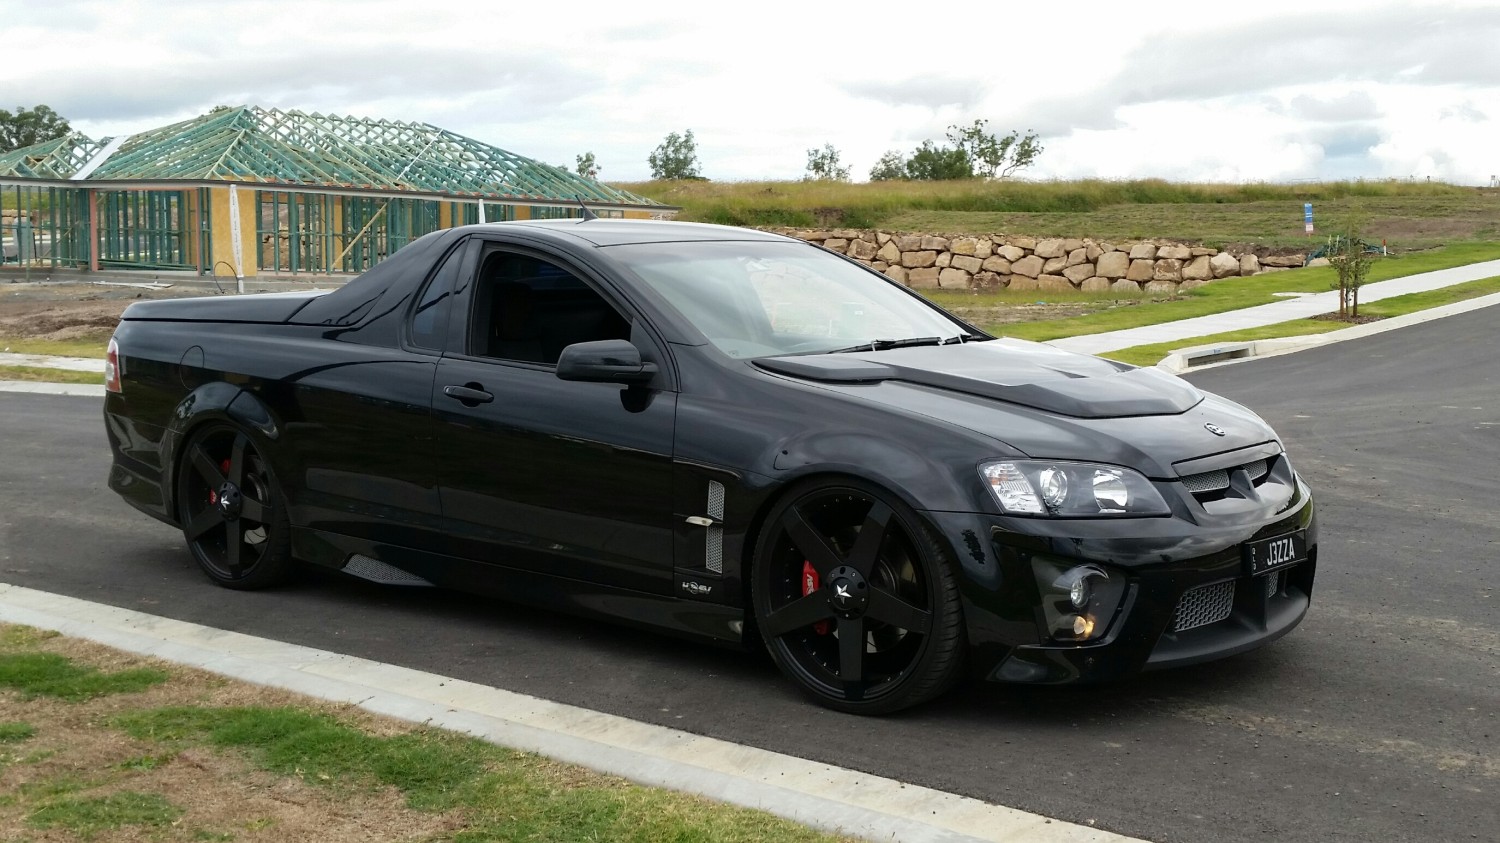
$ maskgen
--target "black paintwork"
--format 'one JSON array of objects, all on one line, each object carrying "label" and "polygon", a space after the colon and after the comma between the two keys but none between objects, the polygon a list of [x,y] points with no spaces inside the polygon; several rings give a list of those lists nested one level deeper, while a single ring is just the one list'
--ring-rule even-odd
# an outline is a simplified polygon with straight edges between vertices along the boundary
[{"label": "black paintwork", "polygon": [[[835,354],[736,359],[719,351],[609,252],[616,245],[714,240],[787,241],[777,235],[713,226],[604,220],[515,223],[464,227],[427,235],[334,293],[154,301],[131,305],[116,332],[124,389],[106,399],[105,419],[114,458],[109,485],[139,509],[176,524],[173,493],[180,448],[197,425],[227,419],[249,433],[284,487],[298,557],[334,569],[360,553],[418,575],[433,584],[551,605],[725,642],[741,642],[751,616],[745,595],[752,540],[780,490],[805,477],[854,476],[886,488],[917,510],[956,562],[974,674],[991,679],[1030,682],[1093,680],[1228,655],[1274,640],[1301,621],[1311,593],[1318,544],[1312,498],[1284,458],[1277,435],[1249,410],[1166,375],[1020,341],[992,339],[954,319],[954,327],[983,341]],[[638,361],[614,346],[572,347],[563,368],[487,358],[468,340],[476,267],[498,246],[563,266],[595,288],[624,318]],[[1172,509],[1168,517],[1057,519],[1005,515],[982,483],[977,467],[998,458],[1029,458],[1125,465],[1148,477]],[[1128,575],[1128,593],[1102,641],[1085,646],[1050,642],[1030,561],[1038,557],[1101,563]],[[1231,618],[1200,629],[1167,633],[1179,596],[1193,586],[1239,578],[1243,542],[1304,528],[1311,553],[1273,599],[1241,586]],[[1200,502],[1177,478],[1270,456],[1276,469],[1264,487],[1222,500]],[[726,486],[722,573],[706,568],[703,528],[685,520],[703,513],[710,480]],[[418,298],[437,315],[417,328]]]}]

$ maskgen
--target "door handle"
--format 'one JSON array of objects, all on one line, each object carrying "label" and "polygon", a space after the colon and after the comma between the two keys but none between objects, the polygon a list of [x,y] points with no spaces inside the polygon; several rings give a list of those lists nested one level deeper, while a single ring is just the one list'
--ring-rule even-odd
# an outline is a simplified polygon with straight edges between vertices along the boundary
[{"label": "door handle", "polygon": [[463,386],[451,385],[443,387],[443,393],[447,396],[459,401],[465,405],[470,407],[493,401],[494,397],[492,393],[483,390],[481,385],[472,383]]}]

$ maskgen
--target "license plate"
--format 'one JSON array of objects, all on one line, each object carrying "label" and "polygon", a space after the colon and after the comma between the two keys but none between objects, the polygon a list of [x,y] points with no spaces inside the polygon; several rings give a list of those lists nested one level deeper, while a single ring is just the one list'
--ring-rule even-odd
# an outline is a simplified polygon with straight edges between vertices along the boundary
[{"label": "license plate", "polygon": [[1293,565],[1306,559],[1307,551],[1305,532],[1301,530],[1271,538],[1248,542],[1243,545],[1243,552],[1247,574],[1252,576],[1259,575]]}]

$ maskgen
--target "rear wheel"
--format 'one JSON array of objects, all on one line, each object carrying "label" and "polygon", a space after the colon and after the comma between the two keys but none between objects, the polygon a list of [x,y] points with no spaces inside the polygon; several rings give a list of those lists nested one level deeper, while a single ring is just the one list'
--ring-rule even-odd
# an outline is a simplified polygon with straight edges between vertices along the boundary
[{"label": "rear wheel", "polygon": [[194,433],[182,455],[178,474],[177,507],[189,550],[204,573],[217,584],[236,589],[258,589],[285,582],[293,571],[288,520],[279,488],[269,465],[245,433],[228,424],[214,423]]},{"label": "rear wheel", "polygon": [[948,557],[909,507],[876,487],[852,481],[806,486],[789,494],[772,510],[758,539],[753,572],[753,597],[759,629],[774,660],[815,702],[838,710],[866,714],[884,714],[929,700],[949,688],[960,676],[964,644],[958,592]]}]

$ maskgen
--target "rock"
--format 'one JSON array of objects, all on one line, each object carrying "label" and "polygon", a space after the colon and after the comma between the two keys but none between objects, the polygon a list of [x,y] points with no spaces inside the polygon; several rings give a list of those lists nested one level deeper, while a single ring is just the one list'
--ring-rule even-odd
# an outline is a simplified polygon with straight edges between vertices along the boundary
[{"label": "rock", "polygon": [[1031,251],[1035,250],[1037,243],[1036,239],[1028,237],[1014,237],[1008,239],[1008,243],[1016,247],[1027,251]]},{"label": "rock", "polygon": [[957,255],[971,256],[975,255],[978,245],[977,239],[963,237],[953,239],[949,245],[948,250]]},{"label": "rock", "polygon": [[1143,291],[1146,295],[1156,297],[1175,297],[1178,288],[1176,284],[1168,281],[1158,281],[1154,280],[1144,284]]},{"label": "rock", "polygon": [[848,247],[849,243],[848,239],[837,238],[831,238],[824,241],[822,245],[829,250],[844,253]]},{"label": "rock", "polygon": [[938,254],[934,251],[916,251],[912,252],[901,252],[900,261],[903,266],[910,268],[917,268],[930,267],[934,265]]},{"label": "rock", "polygon": [[1240,265],[1238,259],[1227,253],[1222,252],[1210,257],[1210,265],[1213,276],[1216,279],[1240,275]]},{"label": "rock", "polygon": [[1318,257],[1306,262],[1305,266],[1310,267],[1328,266],[1332,264],[1329,259],[1325,257]]},{"label": "rock", "polygon": [[1140,294],[1141,289],[1138,283],[1123,279],[1114,281],[1110,286],[1112,290],[1118,293],[1136,295]]},{"label": "rock", "polygon": [[975,274],[971,280],[971,285],[977,289],[993,289],[1004,285],[1004,276],[994,272],[988,271],[982,271]]},{"label": "rock", "polygon": [[899,266],[892,266],[883,272],[888,277],[904,285],[908,283],[908,272],[906,268]]},{"label": "rock", "polygon": [[1154,260],[1157,256],[1157,248],[1154,244],[1148,243],[1140,243],[1132,246],[1129,251],[1129,257],[1133,260]]},{"label": "rock", "polygon": [[1182,267],[1182,280],[1211,280],[1213,276],[1209,256],[1197,256]]},{"label": "rock", "polygon": [[1154,261],[1145,259],[1131,260],[1126,276],[1128,280],[1140,282],[1143,281],[1151,281],[1154,277]]},{"label": "rock", "polygon": [[1096,263],[1096,274],[1103,277],[1114,279],[1124,278],[1128,271],[1130,263],[1128,255],[1124,252],[1116,251],[1111,251],[1100,255]]},{"label": "rock", "polygon": [[1185,261],[1192,257],[1192,251],[1188,247],[1177,244],[1171,244],[1158,247],[1156,258],[1161,259],[1168,259]]},{"label": "rock", "polygon": [[1259,274],[1265,274],[1269,273],[1290,271],[1291,268],[1287,267],[1263,266]]},{"label": "rock", "polygon": [[824,230],[809,230],[797,235],[803,239],[810,241],[825,241],[833,236],[831,232]]},{"label": "rock", "polygon": [[1184,280],[1178,287],[1179,292],[1183,292],[1203,286],[1211,282],[1198,279]]},{"label": "rock", "polygon": [[1087,255],[1087,249],[1080,247],[1069,251],[1066,260],[1068,266],[1074,266],[1091,262]]},{"label": "rock", "polygon": [[1048,258],[1044,264],[1043,269],[1043,274],[1052,274],[1059,273],[1068,265],[1066,255]]},{"label": "rock", "polygon": [[1252,253],[1248,253],[1241,256],[1239,260],[1240,269],[1239,272],[1241,276],[1248,276],[1253,275],[1260,271],[1260,265],[1258,257]]},{"label": "rock", "polygon": [[1094,276],[1083,281],[1079,287],[1086,292],[1103,292],[1111,289],[1111,283],[1109,279],[1098,276]]},{"label": "rock", "polygon": [[1218,253],[1217,249],[1205,247],[1192,247],[1190,251],[1193,257],[1208,256],[1212,256]]},{"label": "rock", "polygon": [[1090,242],[1085,245],[1086,258],[1088,262],[1095,262],[1101,254],[1105,251],[1097,244]]},{"label": "rock", "polygon": [[877,255],[880,259],[893,264],[900,262],[901,253],[893,240],[888,239],[877,251]]},{"label": "rock", "polygon": [[900,252],[917,251],[921,251],[921,237],[918,235],[896,235],[892,238]]},{"label": "rock", "polygon": [[1042,259],[1034,255],[1030,255],[1012,263],[1011,269],[1012,273],[1030,278],[1037,278],[1042,272],[1044,263]]},{"label": "rock", "polygon": [[983,261],[976,257],[959,254],[954,254],[951,262],[951,266],[965,271],[972,274],[980,271],[983,265]]},{"label": "rock", "polygon": [[1063,241],[1059,239],[1045,239],[1037,242],[1033,250],[1038,257],[1047,258],[1047,259],[1066,256],[1067,251],[1063,246]]},{"label": "rock", "polygon": [[850,256],[860,260],[871,260],[877,255],[877,246],[872,242],[861,239],[850,242],[847,254]]},{"label": "rock", "polygon": [[942,251],[937,253],[937,257],[934,265],[941,269],[949,267],[953,258],[952,252]]},{"label": "rock", "polygon": [[1064,250],[1071,252],[1084,246],[1084,241],[1077,238],[1068,238],[1063,240],[1063,246]]},{"label": "rock", "polygon": [[1026,254],[1025,250],[1014,245],[1007,244],[998,248],[995,253],[1007,260],[1013,262],[1021,260]]},{"label": "rock", "polygon": [[1182,271],[1183,261],[1179,259],[1168,259],[1156,259],[1154,266],[1153,280],[1168,281],[1176,282],[1182,280]]},{"label": "rock", "polygon": [[1044,274],[1038,278],[1039,289],[1045,291],[1068,292],[1074,291],[1077,288],[1065,277],[1060,275]]},{"label": "rock", "polygon": [[1040,287],[1039,283],[1036,279],[1018,275],[1012,275],[1010,281],[1007,286],[1007,290],[1022,291],[1037,291]]},{"label": "rock", "polygon": [[941,270],[934,267],[913,269],[908,272],[907,284],[913,288],[933,288],[939,286],[939,274]]},{"label": "rock", "polygon": [[882,273],[891,265],[885,261],[877,260],[871,263],[871,268]]},{"label": "rock", "polygon": [[950,242],[947,238],[931,235],[923,235],[921,239],[921,249],[926,250],[945,251],[949,249]]},{"label": "rock", "polygon": [[1306,259],[1305,255],[1301,254],[1294,254],[1292,255],[1270,255],[1265,257],[1259,258],[1259,263],[1264,267],[1299,268],[1305,265]]},{"label": "rock", "polygon": [[1094,267],[1090,264],[1085,263],[1066,267],[1062,274],[1071,282],[1076,285],[1095,275]]},{"label": "rock", "polygon": [[977,239],[974,256],[982,259],[990,257],[994,252],[994,242],[987,237]]},{"label": "rock", "polygon": [[983,260],[982,265],[982,270],[1003,274],[1008,274],[1012,272],[1012,262],[1000,256],[992,256]]},{"label": "rock", "polygon": [[875,234],[877,244],[883,246],[891,242],[893,238],[891,234],[887,232],[877,230]]},{"label": "rock", "polygon": [[960,269],[950,268],[940,270],[939,279],[939,287],[949,289],[967,289],[971,278],[971,274]]}]

